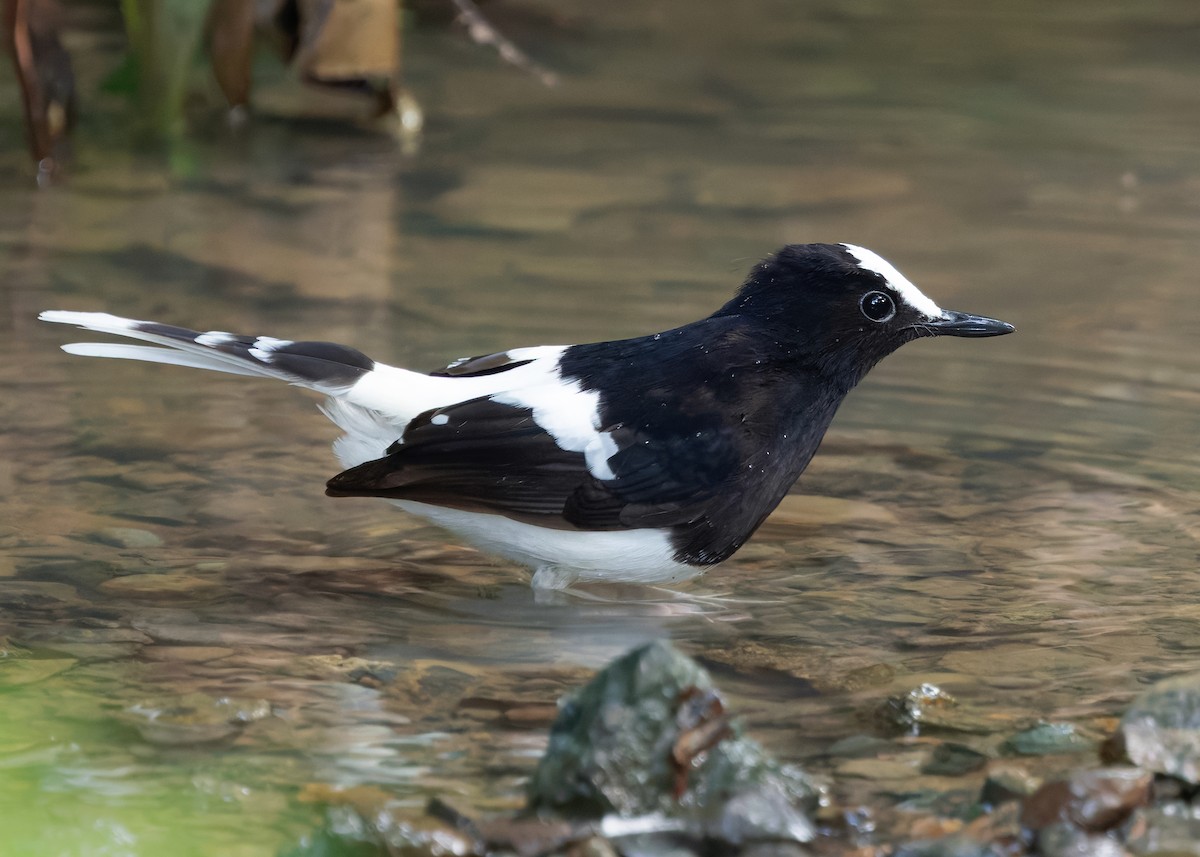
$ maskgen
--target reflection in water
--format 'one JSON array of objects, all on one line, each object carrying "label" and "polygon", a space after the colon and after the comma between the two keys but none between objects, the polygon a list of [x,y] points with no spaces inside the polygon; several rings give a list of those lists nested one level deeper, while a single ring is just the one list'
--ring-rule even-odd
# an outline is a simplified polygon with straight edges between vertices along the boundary
[{"label": "reflection in water", "polygon": [[[272,854],[312,823],[294,795],[304,782],[382,783],[413,804],[441,792],[483,809],[517,805],[557,697],[617,652],[668,635],[712,669],[753,731],[784,757],[831,771],[830,742],[871,728],[868,715],[883,697],[932,680],[995,720],[984,750],[1033,716],[1090,724],[1117,711],[1144,681],[1193,667],[1200,619],[1192,581],[1198,540],[1200,355],[1194,347],[1199,170],[1189,123],[1200,86],[1184,40],[1195,11],[1185,2],[1009,4],[1002,9],[860,3],[797,10],[765,1],[730,13],[670,1],[576,9],[562,42],[564,86],[546,92],[480,58],[447,63],[438,36],[417,34],[410,56],[414,87],[425,90],[431,128],[420,157],[403,161],[387,139],[264,116],[235,142],[214,127],[181,144],[172,172],[130,155],[101,128],[85,129],[72,181],[46,194],[22,188],[23,151],[2,155],[0,326],[0,600],[0,806],[13,821],[0,836],[13,854]],[[591,598],[539,603],[520,573],[380,504],[320,496],[333,464],[328,425],[296,391],[152,367],[70,360],[32,319],[41,308],[99,309],[223,329],[352,342],[389,363],[427,367],[513,345],[605,339],[666,328],[721,303],[751,261],[786,241],[850,241],[879,249],[940,303],[1012,319],[1021,332],[986,349],[916,343],[883,364],[847,402],[801,486],[737,558],[674,596],[660,591],[596,590]],[[837,776],[840,797],[886,805],[887,782]],[[140,711],[168,712],[165,728],[149,729]]]}]

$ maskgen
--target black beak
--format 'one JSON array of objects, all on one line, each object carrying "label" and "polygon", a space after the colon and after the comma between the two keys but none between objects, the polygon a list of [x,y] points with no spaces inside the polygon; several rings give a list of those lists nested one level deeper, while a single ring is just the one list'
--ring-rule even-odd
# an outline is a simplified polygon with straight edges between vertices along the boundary
[{"label": "black beak", "polygon": [[928,330],[935,335],[947,335],[963,337],[990,337],[1011,333],[1015,330],[1014,326],[1001,320],[959,312],[946,310],[940,319],[922,323],[920,326]]}]

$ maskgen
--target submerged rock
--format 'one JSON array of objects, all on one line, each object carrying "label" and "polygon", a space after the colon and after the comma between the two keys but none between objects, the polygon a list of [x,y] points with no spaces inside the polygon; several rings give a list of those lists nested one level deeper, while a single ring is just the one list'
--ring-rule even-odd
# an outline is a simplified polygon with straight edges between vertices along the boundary
[{"label": "submerged rock", "polygon": [[1041,781],[1021,768],[1009,766],[997,766],[989,770],[980,792],[980,801],[984,806],[993,807],[1011,801],[1022,799],[1036,791]]},{"label": "submerged rock", "polygon": [[1064,822],[1082,831],[1096,833],[1107,831],[1121,824],[1135,809],[1148,803],[1151,796],[1152,774],[1134,768],[1106,768],[1076,772],[1065,778],[1047,782],[1024,801],[1021,817],[1022,825],[1031,830],[1039,831]]},{"label": "submerged rock", "polygon": [[987,755],[965,745],[952,742],[946,742],[935,747],[930,758],[922,767],[921,772],[928,775],[947,776],[959,776],[982,768],[988,761]]},{"label": "submerged rock", "polygon": [[1158,806],[1137,810],[1125,825],[1127,849],[1135,855],[1167,855],[1200,857],[1200,808],[1181,802],[1172,801]]},{"label": "submerged rock", "polygon": [[1048,827],[1038,838],[1038,853],[1043,857],[1128,857],[1128,852],[1115,840],[1102,835],[1090,834],[1067,824],[1060,823]]},{"label": "submerged rock", "polygon": [[954,835],[940,839],[911,842],[902,846],[894,852],[894,857],[997,857],[1001,852],[992,848],[990,844],[977,841],[964,835]]},{"label": "submerged rock", "polygon": [[1003,752],[1013,755],[1028,756],[1038,756],[1055,754],[1085,752],[1096,747],[1097,742],[1080,732],[1073,724],[1061,722],[1043,722],[1015,734],[1008,739],[1001,748]]},{"label": "submerged rock", "polygon": [[925,683],[905,694],[888,698],[875,713],[882,724],[893,729],[898,728],[916,735],[931,729],[972,734],[988,734],[995,727],[970,710],[960,706],[955,698],[934,684]]},{"label": "submerged rock", "polygon": [[1193,673],[1158,682],[1136,700],[1121,720],[1119,734],[1125,753],[1134,764],[1155,772],[1172,776],[1192,784],[1200,784],[1200,673]]},{"label": "submerged rock", "polygon": [[270,705],[264,700],[226,698],[215,698],[198,692],[177,697],[157,700],[146,700],[125,709],[120,719],[134,727],[147,743],[163,746],[183,746],[219,742],[237,735],[246,724],[269,717],[271,713]]},{"label": "submerged rock", "polygon": [[551,732],[549,746],[529,786],[529,808],[535,812],[572,818],[633,817],[657,813],[686,820],[692,832],[736,845],[758,840],[810,841],[816,833],[809,816],[817,807],[819,790],[799,769],[777,763],[757,743],[743,736],[728,714],[706,671],[662,640],[640,648],[613,662],[582,689],[565,700]]}]

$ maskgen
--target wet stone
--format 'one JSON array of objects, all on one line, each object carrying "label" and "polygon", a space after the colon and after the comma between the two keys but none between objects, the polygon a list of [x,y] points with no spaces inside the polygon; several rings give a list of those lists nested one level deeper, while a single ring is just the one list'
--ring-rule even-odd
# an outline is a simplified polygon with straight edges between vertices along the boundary
[{"label": "wet stone", "polygon": [[1040,830],[1059,823],[1067,823],[1083,831],[1097,833],[1109,830],[1120,824],[1138,807],[1146,805],[1150,799],[1153,776],[1149,772],[1131,768],[1107,768],[1075,772],[1067,778],[1047,782],[1025,800],[1021,815],[1022,826],[1032,830]]},{"label": "wet stone", "polygon": [[1097,742],[1082,734],[1073,724],[1059,722],[1038,724],[1013,735],[1002,745],[1001,751],[1010,755],[1033,756],[1085,752],[1093,749],[1097,746]]},{"label": "wet stone", "polygon": [[173,699],[144,701],[126,709],[121,719],[135,728],[144,740],[151,744],[170,746],[213,743],[235,736],[245,724],[268,717],[271,713],[270,704],[262,700],[245,700],[226,697],[214,698],[202,693],[192,693]]},{"label": "wet stone", "polygon": [[614,812],[625,817],[658,813],[682,819],[699,831],[738,845],[758,839],[808,841],[816,832],[808,816],[816,807],[819,790],[800,770],[774,762],[757,743],[741,735],[738,725],[728,717],[706,671],[661,640],[635,650],[611,663],[583,688],[563,701],[547,750],[529,784],[529,808],[543,815],[562,814],[572,818],[599,818]]},{"label": "wet stone", "polygon": [[164,543],[163,539],[150,531],[136,528],[122,527],[107,527],[88,534],[91,540],[114,547],[129,549],[145,549],[161,547]]},{"label": "wet stone", "polygon": [[1200,783],[1200,672],[1160,681],[1137,698],[1121,720],[1119,735],[1129,760],[1139,766],[1155,772],[1169,775],[1193,784]]},{"label": "wet stone", "polygon": [[1200,857],[1200,809],[1181,802],[1169,802],[1162,805],[1137,810],[1124,826],[1126,846],[1132,854],[1165,857]]},{"label": "wet stone", "polygon": [[885,759],[877,758],[862,758],[848,760],[838,765],[835,772],[837,779],[854,778],[883,781],[908,780],[915,776],[919,769],[919,757],[914,754],[907,757]]},{"label": "wet stone", "polygon": [[978,770],[988,762],[987,755],[962,744],[947,742],[936,747],[928,761],[922,767],[921,772],[928,775],[949,776],[958,776]]},{"label": "wet stone", "polygon": [[903,695],[888,698],[877,711],[878,720],[892,728],[899,728],[916,735],[930,729],[962,732],[972,734],[986,734],[992,731],[992,726],[977,715],[959,706],[958,701],[935,684],[925,683]]},{"label": "wet stone", "polygon": [[479,852],[470,836],[439,823],[422,821],[414,822],[398,816],[386,804],[368,813],[357,806],[339,805],[327,808],[324,826],[306,837],[300,845],[280,851],[280,857],[378,857],[403,854],[412,857],[442,857],[449,855],[471,855]]},{"label": "wet stone", "polygon": [[911,842],[901,846],[894,852],[894,857],[996,857],[996,852],[989,845],[966,836],[957,835],[934,840]]},{"label": "wet stone", "polygon": [[1086,833],[1068,824],[1059,823],[1049,826],[1040,833],[1038,839],[1038,853],[1044,857],[1128,857],[1128,852],[1115,840],[1106,836]]},{"label": "wet stone", "polygon": [[1039,787],[1040,781],[1023,769],[1009,766],[1003,766],[990,769],[981,789],[980,802],[986,806],[996,806],[1011,801],[1022,799],[1031,794]]}]

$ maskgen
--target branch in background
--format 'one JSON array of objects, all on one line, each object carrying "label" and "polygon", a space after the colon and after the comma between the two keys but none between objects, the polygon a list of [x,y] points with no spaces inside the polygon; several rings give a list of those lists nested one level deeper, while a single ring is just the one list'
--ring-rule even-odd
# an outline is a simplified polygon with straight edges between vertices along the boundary
[{"label": "branch in background", "polygon": [[532,59],[500,32],[487,20],[473,0],[450,0],[458,11],[458,18],[467,29],[469,35],[476,44],[491,46],[496,50],[502,59],[539,79],[544,86],[555,86],[558,82],[558,75]]},{"label": "branch in background", "polygon": [[58,34],[61,20],[61,10],[56,0],[5,0],[3,20],[5,41],[12,54],[21,90],[31,152],[38,164],[40,184],[55,173],[60,155],[60,143],[68,132],[73,121],[74,107],[74,77],[70,58],[60,42]]}]

